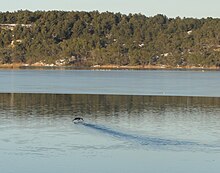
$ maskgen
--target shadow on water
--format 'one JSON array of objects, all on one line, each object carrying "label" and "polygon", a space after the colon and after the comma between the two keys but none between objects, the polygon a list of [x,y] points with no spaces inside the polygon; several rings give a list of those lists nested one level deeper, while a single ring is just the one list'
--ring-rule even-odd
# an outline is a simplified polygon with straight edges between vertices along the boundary
[{"label": "shadow on water", "polygon": [[143,136],[121,132],[102,125],[95,124],[83,122],[83,123],[78,124],[76,125],[81,125],[88,128],[95,130],[98,132],[117,138],[121,140],[126,140],[124,141],[142,145],[143,146],[148,146],[153,147],[159,149],[181,150],[201,150],[205,151],[206,149],[210,151],[211,150],[220,152],[220,146],[216,146],[212,145],[204,144],[199,143],[190,141],[169,139],[165,139],[157,137]]}]

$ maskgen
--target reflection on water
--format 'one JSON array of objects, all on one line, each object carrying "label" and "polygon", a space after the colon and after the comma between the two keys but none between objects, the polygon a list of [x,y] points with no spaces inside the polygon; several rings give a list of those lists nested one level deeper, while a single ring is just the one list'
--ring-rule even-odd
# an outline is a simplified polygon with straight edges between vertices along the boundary
[{"label": "reflection on water", "polygon": [[[169,172],[207,172],[212,168],[213,172],[217,173],[220,168],[219,164],[220,148],[220,98],[204,97],[129,96],[97,95],[74,95],[52,94],[0,94],[0,172],[66,172],[110,172],[105,170],[111,165],[111,172],[164,172],[165,169]],[[73,124],[72,119],[76,116],[81,116],[86,121],[82,124]],[[14,163],[14,168],[10,167],[10,163]],[[45,167],[39,166],[46,163]],[[199,163],[202,166],[194,166]],[[178,165],[180,167],[173,166],[173,164]]]},{"label": "reflection on water", "polygon": [[220,103],[220,98],[216,97],[195,97],[155,96],[127,96],[105,95],[76,95],[54,94],[17,94],[11,93],[9,94],[0,94],[0,105],[3,110],[6,109],[21,111],[33,111],[45,112],[45,114],[51,113],[54,114],[54,112],[59,113],[63,112],[70,113],[74,116],[74,113],[86,114],[90,114],[97,113],[93,116],[98,116],[99,114],[107,116],[108,115],[117,114],[125,111],[129,114],[132,114],[132,112],[141,113],[145,111],[151,111],[160,114],[164,113],[170,109],[178,111],[178,110],[185,111],[189,112],[195,109],[198,111],[201,109],[205,111],[213,111],[212,109],[213,107],[214,111],[219,109]]}]

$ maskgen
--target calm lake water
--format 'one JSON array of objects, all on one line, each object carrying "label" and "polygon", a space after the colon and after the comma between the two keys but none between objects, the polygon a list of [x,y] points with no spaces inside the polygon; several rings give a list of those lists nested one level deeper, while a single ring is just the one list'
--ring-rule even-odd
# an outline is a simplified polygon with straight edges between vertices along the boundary
[{"label": "calm lake water", "polygon": [[[53,70],[42,71],[38,70],[0,70],[0,173],[50,173],[71,172],[92,173],[114,172],[141,173],[151,172],[158,173],[184,173],[188,172],[199,173],[218,173],[220,169],[220,81],[220,76],[218,72],[156,71],[79,71],[69,70],[65,71]],[[81,124],[73,124],[72,119],[77,116],[82,116],[85,121]]]},{"label": "calm lake water", "polygon": [[183,96],[205,96],[220,97],[220,72],[218,71],[161,71],[157,70],[133,71],[124,70],[102,71],[76,70],[0,70],[0,92],[9,93],[51,93],[74,94],[108,94],[131,95],[150,95]]}]

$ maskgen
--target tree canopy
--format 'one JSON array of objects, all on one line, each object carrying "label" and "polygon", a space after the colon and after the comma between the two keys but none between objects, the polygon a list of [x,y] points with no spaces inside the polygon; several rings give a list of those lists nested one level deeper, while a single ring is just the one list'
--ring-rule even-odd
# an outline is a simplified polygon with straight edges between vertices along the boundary
[{"label": "tree canopy", "polygon": [[147,17],[141,14],[132,14],[126,15],[118,13],[105,12],[101,13],[97,11],[89,12],[40,11],[32,12],[30,11],[19,11],[15,12],[0,12],[0,63],[11,63],[15,62],[22,63],[34,63],[40,61],[50,63],[54,63],[60,61],[65,61],[68,65],[85,66],[114,64],[115,65],[167,65],[175,67],[178,66],[220,66],[220,19],[208,18],[204,19],[184,18],[169,18],[164,15],[159,14],[152,17]]}]

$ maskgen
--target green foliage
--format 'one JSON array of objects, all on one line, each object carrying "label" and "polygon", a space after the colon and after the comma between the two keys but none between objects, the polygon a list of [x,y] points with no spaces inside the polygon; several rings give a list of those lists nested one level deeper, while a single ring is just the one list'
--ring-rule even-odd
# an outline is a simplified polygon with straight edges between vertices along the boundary
[{"label": "green foliage", "polygon": [[[8,12],[0,13],[0,63],[10,63],[15,62],[32,63],[41,61],[50,63],[54,63],[59,59],[67,59],[69,64],[76,65],[106,65],[110,64],[121,65],[156,65],[183,66],[187,65],[196,66],[219,66],[220,56],[220,19],[207,18],[207,19],[180,18],[170,19],[165,16],[160,14],[153,17],[147,17],[141,14],[132,14],[126,15],[108,12],[100,13],[98,11],[88,12],[41,11],[31,12],[27,11]],[[8,27],[4,24],[16,24],[16,26]]]}]

